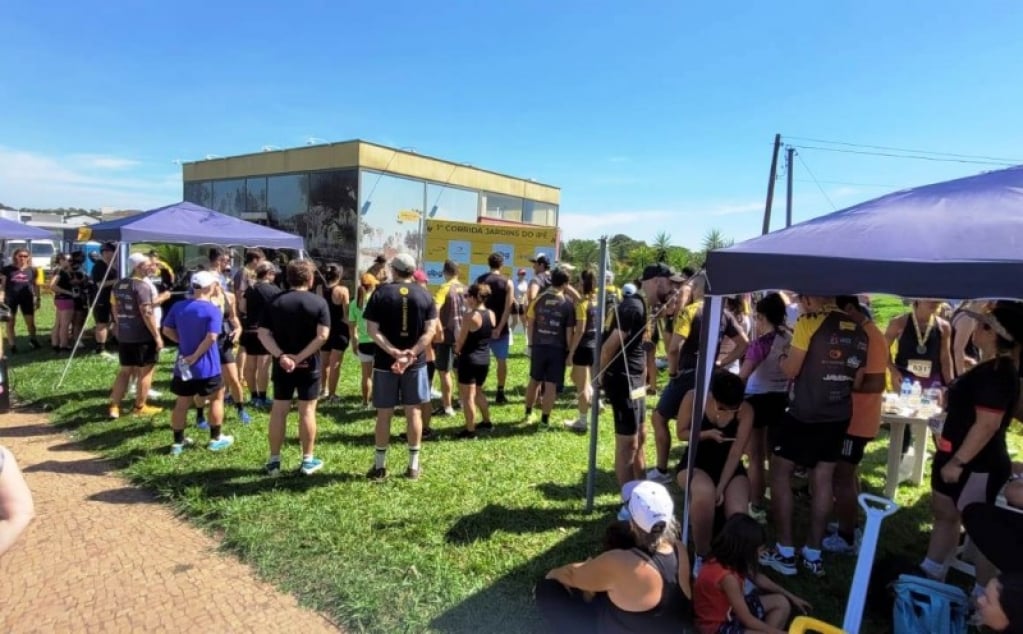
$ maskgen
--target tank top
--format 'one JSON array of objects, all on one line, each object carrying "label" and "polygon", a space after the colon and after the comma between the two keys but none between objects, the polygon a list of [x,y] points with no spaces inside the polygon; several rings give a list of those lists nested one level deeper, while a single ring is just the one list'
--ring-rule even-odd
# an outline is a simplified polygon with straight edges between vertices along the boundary
[{"label": "tank top", "polygon": [[[596,345],[598,304],[595,293],[580,300],[585,306],[585,320],[583,334],[579,344],[580,348],[594,349]],[[578,314],[577,316],[577,327],[578,325]]]},{"label": "tank top", "polygon": [[[712,465],[717,468],[722,468],[732,447],[732,442],[719,442],[709,439],[702,439],[698,442],[696,455],[697,465]],[[709,430],[718,429],[724,437],[730,439],[735,439],[739,428],[738,414],[736,412],[724,427],[714,424],[705,414],[700,430]]]},{"label": "tank top", "polygon": [[341,336],[345,337],[349,336],[348,327],[345,322],[344,305],[336,304],[333,300],[333,290],[336,285],[326,287],[324,294],[328,304],[331,323],[330,332],[331,339]]},{"label": "tank top", "polygon": [[784,392],[788,390],[789,381],[781,369],[781,357],[791,341],[791,333],[784,330],[775,330],[754,340],[747,352],[747,359],[756,357],[759,363],[747,379],[746,394],[751,395]]},{"label": "tank top", "polygon": [[[898,346],[894,364],[903,374],[920,382],[924,388],[943,383],[941,367],[941,333],[937,323],[937,317],[933,317],[935,322],[921,349],[918,338],[919,334],[914,320],[910,314],[898,340]],[[926,324],[921,324],[922,327],[926,330]]]},{"label": "tank top", "polygon": [[487,310],[477,309],[482,318],[482,324],[478,330],[467,332],[466,338],[462,348],[460,358],[465,358],[470,365],[488,365],[490,356],[490,343],[494,326],[490,321]]},{"label": "tank top", "polygon": [[[364,307],[359,307],[356,301],[352,301],[349,305],[350,320],[355,323],[358,344],[363,344],[374,343],[368,332],[367,322],[364,318]],[[365,297],[365,302],[368,302],[372,292],[371,290]]]},{"label": "tank top", "polygon": [[631,549],[632,552],[655,568],[662,578],[662,591],[660,600],[654,608],[641,612],[631,612],[623,610],[613,603],[606,593],[601,593],[596,600],[600,601],[598,608],[597,632],[601,634],[677,634],[691,631],[690,625],[692,621],[692,602],[683,593],[678,581],[679,563],[677,546],[669,553],[648,553],[638,548]]}]

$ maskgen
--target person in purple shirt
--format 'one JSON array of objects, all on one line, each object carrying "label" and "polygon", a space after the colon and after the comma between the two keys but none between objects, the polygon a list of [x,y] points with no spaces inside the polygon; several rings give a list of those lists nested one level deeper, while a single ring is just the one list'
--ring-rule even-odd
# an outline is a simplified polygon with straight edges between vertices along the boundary
[{"label": "person in purple shirt", "polygon": [[171,388],[177,399],[172,415],[173,442],[170,455],[179,456],[194,441],[185,437],[186,415],[197,397],[210,404],[210,440],[207,446],[211,451],[221,451],[233,445],[233,437],[221,433],[224,416],[224,384],[217,341],[222,329],[223,312],[211,302],[217,278],[215,274],[202,270],[191,277],[193,298],[175,304],[166,318],[162,330],[165,337],[178,343],[178,354]]}]

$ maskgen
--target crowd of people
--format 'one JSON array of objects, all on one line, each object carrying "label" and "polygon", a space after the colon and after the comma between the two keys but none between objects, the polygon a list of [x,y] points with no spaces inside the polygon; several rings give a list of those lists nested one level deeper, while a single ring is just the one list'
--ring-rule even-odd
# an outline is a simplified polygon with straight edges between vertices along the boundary
[{"label": "crowd of people", "polygon": [[[578,415],[558,425],[584,434],[596,384],[613,416],[616,472],[622,503],[606,552],[588,561],[554,569],[536,589],[540,609],[557,631],[592,631],[594,622],[613,631],[667,631],[691,623],[701,632],[781,631],[794,610],[806,611],[809,605],[758,571],[825,576],[824,552],[850,556],[858,551],[858,469],[866,446],[879,432],[885,386],[917,385],[944,403],[931,481],[934,528],[919,574],[944,581],[964,523],[992,505],[1013,471],[1005,438],[1019,402],[1023,306],[1012,302],[964,302],[953,313],[939,300],[920,299],[880,331],[865,296],[825,297],[778,291],[728,299],[711,342],[716,362],[697,437],[693,438],[697,367],[707,285],[704,273],[655,263],[620,288],[607,278],[606,314],[599,314],[598,281],[593,273],[556,265],[541,254],[510,278],[500,253],[489,256],[489,272],[465,283],[456,262],[443,263],[444,282],[430,291],[425,274],[408,254],[378,260],[360,276],[352,298],[340,266],[293,259],[282,271],[257,248],[245,251],[243,266],[231,275],[229,251],[210,248],[206,266],[188,275],[177,298],[156,254],[132,253],[124,277],[111,269],[115,245],[108,244],[87,277],[77,256],[61,260],[51,280],[57,316],[52,345],[62,351],[78,338],[91,300],[97,353],[103,354],[113,332],[120,366],[110,394],[109,417],[116,420],[133,384],[132,415],[154,415],[152,378],[166,340],[175,344],[171,454],[177,456],[194,444],[186,433],[190,411],[209,434],[208,451],[224,451],[234,439],[223,431],[226,409],[246,425],[249,408],[270,408],[267,475],[280,474],[287,416],[297,402],[302,474],[311,475],[324,466],[315,451],[317,403],[335,404],[347,349],[359,362],[361,406],[376,411],[374,452],[367,479],[387,479],[392,417],[403,410],[408,458],[404,476],[416,480],[423,474],[422,443],[439,435],[430,425],[435,416],[464,416],[455,438],[468,441],[493,428],[489,380],[494,359],[493,403],[508,404],[508,364],[513,330],[522,325],[529,368],[522,415],[526,423],[548,429],[567,376],[574,384]],[[32,318],[41,298],[34,276],[17,253],[14,264],[2,270],[4,301],[24,316],[32,346],[39,347]],[[690,499],[693,557],[678,540],[678,515],[666,486],[675,483]],[[999,604],[999,569],[985,559],[978,564],[975,594],[985,604]],[[797,542],[792,482],[799,475],[809,480],[810,519]],[[675,442],[687,445],[674,471],[668,461]],[[647,430],[652,431],[655,465],[646,465]],[[661,349],[668,382],[658,390]],[[769,545],[763,525],[769,516],[774,539]],[[647,424],[646,403],[657,396]],[[8,339],[14,347],[12,317]]]}]

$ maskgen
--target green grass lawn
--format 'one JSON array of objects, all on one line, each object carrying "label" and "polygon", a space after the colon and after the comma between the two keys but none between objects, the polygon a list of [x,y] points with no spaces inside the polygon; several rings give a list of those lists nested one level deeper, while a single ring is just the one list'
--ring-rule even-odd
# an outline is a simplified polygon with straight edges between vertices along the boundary
[{"label": "green grass lawn", "polygon": [[[363,477],[373,458],[373,418],[356,404],[358,367],[351,357],[344,361],[342,394],[348,397],[340,408],[320,407],[318,455],[326,461],[325,469],[311,477],[267,478],[260,472],[267,454],[265,413],[255,414],[253,425],[243,428],[229,412],[225,432],[236,435],[236,446],[218,455],[196,448],[175,459],[169,456],[169,412],[147,421],[126,416],[115,422],[105,420],[107,393],[117,365],[90,354],[75,360],[62,389],[55,387],[65,362],[48,352],[20,353],[11,359],[13,388],[22,401],[49,408],[53,421],[87,448],[114,460],[132,482],[152,490],[201,527],[219,534],[225,547],[253,565],[263,577],[356,632],[536,632],[539,623],[531,601],[532,583],[553,566],[592,556],[619,505],[612,469],[613,435],[609,411],[601,417],[597,512],[584,513],[588,437],[562,431],[543,432],[523,425],[522,389],[528,365],[517,335],[509,382],[511,405],[494,408],[495,432],[472,442],[449,439],[461,427],[461,417],[434,420],[446,439],[423,444],[423,479],[414,483],[394,474],[386,484],[370,484]],[[919,557],[926,546],[929,524],[927,487],[901,486],[896,499],[903,508],[883,525],[878,559],[892,554]],[[784,583],[813,602],[817,617],[841,624],[855,560],[827,556],[829,575],[822,580],[799,576]],[[883,491],[887,436],[871,444],[863,467],[866,487],[876,493]],[[297,468],[299,457],[293,413],[284,458],[286,468]],[[408,455],[395,436],[389,459],[392,473],[403,473]],[[172,355],[167,354],[158,372],[157,388],[167,392]],[[563,399],[554,415],[557,425],[574,415],[574,405]],[[886,622],[868,620],[863,631],[886,631]],[[393,433],[404,431],[403,419],[397,418]],[[205,433],[192,428],[192,437],[205,441]],[[45,310],[40,323],[51,324],[52,316]],[[799,537],[807,522],[799,520],[796,525]],[[875,309],[889,301],[878,297]]]}]

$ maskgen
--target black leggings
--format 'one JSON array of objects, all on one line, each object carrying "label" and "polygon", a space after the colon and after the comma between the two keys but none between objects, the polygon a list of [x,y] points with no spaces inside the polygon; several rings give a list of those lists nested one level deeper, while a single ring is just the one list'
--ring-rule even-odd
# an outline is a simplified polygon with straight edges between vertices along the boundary
[{"label": "black leggings", "polygon": [[985,557],[1003,573],[1023,572],[1023,514],[988,504],[978,502],[967,506],[962,514],[963,523],[970,538]]},{"label": "black leggings", "polygon": [[567,588],[558,581],[551,579],[542,579],[535,588],[535,596],[537,608],[548,627],[548,631],[557,634],[591,634],[597,630],[597,600],[586,602],[580,590]]}]

